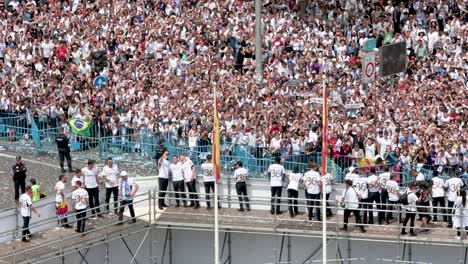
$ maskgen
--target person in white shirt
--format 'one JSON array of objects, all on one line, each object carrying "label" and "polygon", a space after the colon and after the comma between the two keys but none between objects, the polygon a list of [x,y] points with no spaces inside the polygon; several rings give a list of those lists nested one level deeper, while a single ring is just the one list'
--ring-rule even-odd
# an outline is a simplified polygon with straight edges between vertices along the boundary
[{"label": "person in white shirt", "polygon": [[[205,188],[206,200],[207,209],[209,210],[211,209],[211,205],[210,200],[211,200],[210,191],[211,189],[214,193],[214,186],[215,182],[214,171],[212,160],[212,156],[213,155],[209,154],[206,157],[206,162],[201,165],[201,169],[203,173],[204,187]],[[221,208],[220,200],[218,196],[218,208]]]},{"label": "person in white shirt", "polygon": [[370,206],[369,207],[368,200],[368,188],[367,179],[362,171],[360,177],[354,180],[353,183],[353,187],[357,190],[361,197],[360,203],[359,205],[363,210],[363,223],[367,225],[367,218],[368,214],[366,213]]},{"label": "person in white shirt", "polygon": [[118,188],[117,184],[118,180],[118,176],[119,170],[117,165],[113,163],[113,162],[112,158],[108,157],[106,164],[107,163],[103,168],[101,172],[101,174],[105,182],[106,194],[105,200],[106,206],[106,212],[109,213],[110,206],[109,204],[111,196],[113,196],[114,211],[116,215],[118,212]]},{"label": "person in white shirt", "polygon": [[86,210],[88,206],[89,200],[89,196],[87,191],[83,188],[83,183],[80,180],[76,181],[75,186],[78,188],[72,192],[72,206],[74,209],[76,214],[77,224],[77,228],[75,231],[79,233],[83,233],[85,232]]},{"label": "person in white shirt", "polygon": [[174,156],[173,159],[172,163],[170,165],[170,172],[172,176],[173,187],[174,189],[175,194],[176,206],[174,207],[180,207],[180,203],[182,200],[183,207],[187,207],[186,197],[185,192],[184,178],[182,170],[182,164],[177,156]]},{"label": "person in white shirt", "polygon": [[192,161],[183,153],[179,155],[179,158],[181,163],[183,176],[186,184],[190,202],[189,207],[194,207],[194,209],[198,209],[200,206],[197,192],[196,187],[196,180],[195,167]]},{"label": "person in white shirt", "polygon": [[158,208],[163,211],[164,207],[168,207],[165,203],[165,199],[166,193],[168,186],[169,178],[170,164],[168,160],[169,158],[169,152],[166,150],[158,161],[158,185],[159,189],[158,198]]},{"label": "person in white shirt", "polygon": [[128,173],[125,171],[120,172],[120,177],[118,181],[119,195],[120,204],[118,220],[118,225],[123,225],[123,214],[125,209],[125,205],[129,207],[132,223],[136,222],[134,209],[133,206],[133,199],[139,188],[139,186],[135,183],[133,179],[128,177]]},{"label": "person in white shirt", "polygon": [[[386,223],[390,225],[390,220],[393,220],[393,216],[392,211],[396,209],[396,205],[398,202],[400,198],[399,186],[396,180],[399,176],[396,174],[391,174],[390,176],[390,180],[386,182],[386,189],[388,193],[388,205],[387,209],[388,209],[386,216]],[[399,222],[401,222],[401,214],[398,215],[399,219]]]},{"label": "person in white shirt", "polygon": [[[373,216],[374,214],[373,207],[373,203],[375,202],[378,210],[381,210],[381,203],[380,196],[379,192],[380,180],[378,176],[376,176],[376,171],[375,167],[371,167],[370,170],[370,176],[368,176],[367,181],[368,186],[369,190],[368,203],[369,203],[368,207],[369,211],[365,212],[365,214],[368,213],[369,217],[369,224],[373,224],[374,222]],[[382,217],[383,212],[378,211],[378,221],[379,225],[381,225],[384,217]]]},{"label": "person in white shirt", "polygon": [[31,215],[31,211],[33,211],[38,215],[36,216],[40,217],[40,215],[32,205],[31,197],[32,195],[32,190],[31,186],[26,186],[25,190],[26,192],[22,194],[19,198],[19,204],[21,207],[20,212],[23,219],[22,240],[24,242],[30,242],[29,237],[31,237],[31,233],[29,230],[29,224],[32,216]]},{"label": "person in white shirt", "polygon": [[412,183],[407,191],[408,192],[407,197],[408,203],[405,207],[405,218],[403,222],[402,228],[401,235],[406,235],[407,233],[405,232],[406,226],[408,223],[409,220],[410,222],[410,236],[417,236],[414,231],[415,218],[417,210],[417,208],[416,203],[419,202],[419,198],[416,196],[415,192],[417,187],[417,183]]},{"label": "person in white shirt", "polygon": [[81,181],[81,182],[83,186],[83,175],[81,169],[76,169],[75,172],[75,174],[71,181],[71,186],[72,190],[76,190],[78,188],[76,184],[77,181]]},{"label": "person in white shirt", "polygon": [[56,184],[55,186],[56,196],[55,200],[56,202],[56,214],[59,219],[60,225],[65,228],[71,228],[73,227],[68,224],[67,213],[68,215],[68,207],[66,198],[65,185],[66,182],[68,178],[66,175],[61,174],[60,176],[59,174],[59,180]]},{"label": "person in white shirt", "polygon": [[[461,187],[465,185],[462,179],[461,179],[457,177],[453,174],[451,174],[450,177],[445,183],[444,189],[445,189],[447,193],[448,203],[447,207],[452,209],[456,200],[457,194]],[[448,223],[447,227],[451,228],[453,225],[452,219],[451,212],[449,212],[448,219]]]},{"label": "person in white shirt", "polygon": [[360,224],[362,224],[359,210],[358,210],[361,197],[360,193],[353,187],[353,182],[350,180],[345,180],[346,188],[343,192],[341,200],[341,205],[344,209],[344,223],[343,228],[339,228],[345,232],[348,231],[347,225],[349,217],[352,213],[354,214],[357,226],[359,227],[362,233],[366,232],[365,228]]},{"label": "person in white shirt", "polygon": [[432,180],[432,199],[433,199],[432,203],[434,216],[432,221],[435,223],[438,221],[437,208],[441,206],[441,211],[443,215],[443,221],[446,222],[448,221],[445,208],[446,207],[445,198],[445,192],[444,188],[445,184],[444,180],[439,177],[439,172],[437,171],[433,171]]},{"label": "person in white shirt", "polygon": [[285,176],[285,171],[284,167],[280,163],[281,159],[278,155],[275,159],[275,163],[270,165],[268,169],[268,176],[270,181],[271,191],[271,207],[270,214],[280,214],[282,213],[280,209],[281,201],[281,197],[283,181]]},{"label": "person in white shirt", "polygon": [[463,188],[458,192],[457,197],[454,206],[453,227],[457,230],[457,234],[456,239],[460,239],[461,237],[461,232],[465,232],[468,231],[468,211],[466,199],[466,190]]},{"label": "person in white shirt", "polygon": [[[381,209],[386,211],[388,202],[389,197],[388,190],[386,185],[389,180],[391,175],[389,171],[391,169],[387,166],[384,167],[384,172],[379,175],[380,193]],[[386,219],[385,214],[385,212],[382,212],[382,220]]]},{"label": "person in white shirt", "polygon": [[416,179],[414,180],[417,182],[423,182],[425,181],[425,177],[424,174],[415,170],[412,170],[411,172],[411,176]]},{"label": "person in white shirt", "polygon": [[320,175],[317,170],[319,166],[315,162],[311,161],[309,163],[310,170],[304,174],[304,183],[305,193],[307,201],[308,217],[309,220],[312,220],[313,216],[313,206],[316,210],[316,217],[317,221],[321,221],[320,210],[320,196],[322,188],[322,183]]},{"label": "person in white shirt", "polygon": [[328,201],[331,195],[332,191],[332,187],[335,182],[334,178],[332,177],[330,173],[326,173],[323,177],[322,175],[322,184],[324,180],[325,181],[327,182],[326,188],[324,192],[321,194],[325,193],[326,197],[326,216],[328,217],[332,217],[333,215],[331,208],[329,205]]},{"label": "person in white shirt", "polygon": [[345,181],[347,180],[351,180],[353,183],[355,179],[359,178],[359,175],[355,173],[354,174],[355,168],[356,167],[352,166],[348,168],[349,172],[345,175]]},{"label": "person in white shirt", "polygon": [[239,203],[240,209],[239,207],[239,211],[244,211],[244,205],[243,207],[244,203],[247,210],[248,211],[250,211],[250,208],[249,199],[247,195],[247,189],[246,182],[249,177],[249,173],[247,169],[243,168],[243,164],[242,161],[237,161],[236,164],[236,168],[234,172],[234,177],[236,181],[236,192],[238,196]]},{"label": "person in white shirt", "polygon": [[289,182],[287,188],[289,211],[290,217],[293,218],[299,213],[298,208],[298,200],[297,202],[299,184],[303,179],[303,174],[299,172],[299,168],[300,167],[296,166],[293,171],[293,172],[289,174],[289,178],[288,176]]},{"label": "person in white shirt", "polygon": [[91,208],[92,216],[91,218],[96,217],[94,216],[102,217],[99,206],[100,206],[99,197],[99,178],[98,171],[93,160],[88,160],[86,167],[82,168],[83,178],[83,183],[85,188],[88,193],[89,197],[89,207]]}]

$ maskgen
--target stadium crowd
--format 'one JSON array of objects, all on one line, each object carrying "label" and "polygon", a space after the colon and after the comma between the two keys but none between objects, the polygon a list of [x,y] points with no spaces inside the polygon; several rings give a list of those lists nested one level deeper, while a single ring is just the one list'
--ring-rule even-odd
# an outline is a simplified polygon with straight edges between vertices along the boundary
[{"label": "stadium crowd", "polygon": [[[187,145],[189,136],[209,141],[208,134],[212,125],[212,93],[214,85],[218,88],[223,141],[266,148],[269,152],[286,157],[292,154],[320,152],[321,105],[317,104],[325,77],[330,101],[330,144],[333,158],[351,155],[356,158],[366,157],[372,161],[378,155],[384,159],[391,154],[403,167],[413,163],[429,166],[466,167],[468,162],[466,148],[467,96],[466,91],[467,55],[466,3],[460,0],[444,1],[366,1],[362,0],[316,1],[263,0],[263,85],[255,82],[255,15],[253,1],[164,0],[156,1],[84,1],[8,0],[0,5],[0,111],[24,113],[28,108],[36,118],[46,120],[49,126],[68,126],[67,119],[82,118],[92,120],[101,127],[104,135],[126,135],[150,132],[159,132],[176,145]],[[393,81],[388,78],[379,78],[371,85],[362,85],[360,76],[363,44],[370,38],[376,38],[377,49],[383,45],[406,41],[408,60],[406,72],[396,75]],[[103,89],[95,89],[93,81],[99,74],[109,79]]]}]

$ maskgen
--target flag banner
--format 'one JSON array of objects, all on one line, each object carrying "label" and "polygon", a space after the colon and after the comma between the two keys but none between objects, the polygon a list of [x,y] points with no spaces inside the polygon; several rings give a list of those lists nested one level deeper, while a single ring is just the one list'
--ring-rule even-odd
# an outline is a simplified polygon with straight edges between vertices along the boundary
[{"label": "flag banner", "polygon": [[92,122],[82,119],[73,118],[69,120],[69,123],[72,129],[72,133],[84,136],[90,136],[90,130],[92,123]]},{"label": "flag banner", "polygon": [[219,126],[219,122],[217,105],[217,101],[215,98],[214,107],[214,115],[213,132],[212,130],[213,135],[213,139],[212,152],[213,160],[214,174],[216,182],[218,182],[220,178],[220,160],[221,162],[220,155],[220,143]]}]

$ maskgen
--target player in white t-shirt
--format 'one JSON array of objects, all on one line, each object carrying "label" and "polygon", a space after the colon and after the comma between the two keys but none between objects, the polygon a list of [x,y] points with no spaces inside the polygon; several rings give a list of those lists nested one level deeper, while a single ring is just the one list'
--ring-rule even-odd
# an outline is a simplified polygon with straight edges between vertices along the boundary
[{"label": "player in white t-shirt", "polygon": [[56,196],[55,202],[56,200],[56,213],[58,217],[62,227],[67,228],[72,228],[72,226],[68,224],[67,213],[68,215],[68,206],[66,198],[65,182],[66,184],[68,177],[65,175],[61,174],[60,176],[59,174],[59,181],[58,181],[55,186]]},{"label": "player in white t-shirt", "polygon": [[[387,183],[390,179],[391,174],[390,173],[390,168],[387,166],[384,167],[384,172],[379,175],[380,193],[381,209],[386,211],[389,198],[388,190],[386,184],[387,186]],[[385,212],[380,212],[378,213],[382,215],[381,217],[382,221],[386,219],[386,217]]]},{"label": "player in white t-shirt", "polygon": [[96,217],[94,216],[102,217],[99,206],[100,206],[99,197],[99,174],[97,169],[93,160],[88,160],[86,167],[82,168],[83,178],[83,184],[89,196],[89,208],[91,208],[92,216],[91,218]]},{"label": "player in white t-shirt", "polygon": [[[391,174],[390,176],[390,180],[386,181],[386,189],[388,193],[388,205],[387,209],[388,209],[386,216],[386,223],[389,224],[391,219],[392,220],[393,220],[393,216],[392,211],[396,209],[396,205],[398,202],[400,198],[399,185],[396,181],[399,175],[395,174]],[[399,214],[399,222],[401,222],[401,214]]]},{"label": "player in white t-shirt", "polygon": [[186,184],[190,202],[189,207],[194,207],[194,209],[198,209],[200,206],[197,192],[196,187],[196,180],[195,167],[192,161],[191,161],[184,153],[180,154],[179,159],[181,163],[183,176]]},{"label": "player in white t-shirt", "polygon": [[158,208],[161,210],[168,206],[165,204],[165,200],[166,192],[168,187],[170,166],[169,157],[169,152],[167,151],[166,150],[158,161],[158,185],[159,189],[158,198]]},{"label": "player in white t-shirt", "polygon": [[289,211],[290,217],[293,218],[299,213],[298,206],[298,199],[297,201],[298,195],[298,191],[300,182],[302,182],[303,178],[303,174],[299,172],[299,167],[296,166],[293,171],[293,172],[289,174],[288,179],[289,180],[287,188]]},{"label": "player in white t-shirt", "polygon": [[116,215],[118,212],[118,185],[117,187],[119,170],[117,165],[113,163],[112,157],[111,159],[110,156],[107,160],[106,164],[103,168],[101,172],[102,177],[105,181],[106,195],[105,201],[106,205],[106,212],[109,213],[110,206],[109,205],[110,199],[112,195],[113,197],[114,211]]},{"label": "player in white t-shirt", "polygon": [[172,176],[172,181],[175,194],[176,206],[174,207],[179,207],[180,205],[181,200],[182,202],[184,207],[188,207],[187,206],[185,191],[184,178],[182,170],[182,164],[177,156],[174,156],[173,159],[172,163],[170,165],[170,173]]},{"label": "player in white t-shirt", "polygon": [[243,205],[244,203],[247,210],[248,211],[250,211],[250,208],[249,199],[247,195],[247,189],[246,182],[249,177],[249,173],[247,169],[243,168],[243,164],[242,161],[237,161],[236,164],[236,169],[234,172],[234,177],[236,181],[236,192],[238,196],[239,203],[240,209],[239,207],[239,211],[244,211],[244,207]]},{"label": "player in white t-shirt", "polygon": [[86,210],[88,206],[89,201],[89,197],[88,193],[83,187],[83,186],[82,182],[78,180],[77,182],[76,180],[76,185],[77,189],[73,191],[72,196],[72,207],[73,207],[76,214],[77,224],[77,228],[75,231],[79,233],[83,233],[85,232]]},{"label": "player in white t-shirt", "polygon": [[[206,157],[206,161],[201,166],[201,170],[203,174],[205,192],[206,196],[206,200],[207,210],[211,209],[211,205],[210,201],[211,199],[210,190],[214,191],[215,178],[214,174],[214,170],[212,160],[212,156],[213,155],[209,154]],[[220,200],[218,196],[218,208],[221,208]]]},{"label": "player in white t-shirt", "polygon": [[275,163],[270,165],[268,169],[268,176],[270,180],[271,188],[271,207],[270,214],[281,214],[280,206],[281,202],[281,197],[283,181],[285,176],[285,171],[284,167],[280,163],[282,158],[278,157],[275,157]]},{"label": "player in white t-shirt", "polygon": [[322,189],[322,184],[321,177],[317,170],[318,170],[318,166],[315,162],[311,161],[309,163],[310,170],[304,174],[304,182],[305,194],[307,199],[308,217],[309,220],[312,220],[313,216],[313,206],[316,210],[316,214],[315,214],[317,221],[321,221],[320,200],[320,196]]},{"label": "player in white t-shirt", "polygon": [[[460,189],[460,188],[464,186],[464,184],[463,180],[451,173],[450,177],[445,183],[444,189],[445,189],[447,193],[448,203],[448,208],[453,208],[454,204],[456,200],[457,194]],[[452,218],[451,214],[449,214],[448,217],[448,223],[447,227],[453,227]]]},{"label": "player in white t-shirt", "polygon": [[432,181],[432,195],[433,203],[432,201],[433,211],[434,215],[433,220],[434,223],[438,221],[437,208],[442,206],[441,210],[443,215],[443,221],[446,222],[448,221],[445,208],[446,207],[445,198],[445,192],[444,188],[445,184],[445,181],[439,177],[439,172],[435,170],[434,172],[433,170]]},{"label": "player in white t-shirt", "polygon": [[368,214],[366,213],[366,209],[367,211],[369,207],[368,202],[368,190],[367,179],[363,171],[360,171],[360,177],[354,180],[353,182],[353,186],[358,192],[361,198],[361,200],[359,204],[359,208],[365,209],[363,211],[363,223],[367,225],[367,220]]},{"label": "player in white t-shirt", "polygon": [[134,209],[133,206],[133,199],[138,191],[139,187],[133,179],[134,178],[129,178],[128,174],[125,170],[120,173],[120,179],[118,180],[119,196],[120,204],[118,225],[123,225],[123,214],[126,206],[128,206],[132,220],[132,223],[136,222]]},{"label": "player in white t-shirt", "polygon": [[40,215],[32,205],[31,197],[32,195],[32,190],[31,186],[26,186],[25,190],[26,192],[21,195],[20,196],[18,202],[19,200],[19,204],[21,207],[20,212],[23,219],[22,241],[25,242],[30,242],[29,237],[31,237],[31,233],[29,230],[29,225],[31,218],[31,211],[35,212],[39,218],[41,216]]},{"label": "player in white t-shirt", "polygon": [[355,179],[359,178],[359,175],[355,173],[354,174],[355,169],[356,168],[352,166],[348,168],[349,172],[345,175],[345,180],[351,180],[353,183]]},{"label": "player in white t-shirt", "polygon": [[329,205],[328,201],[331,195],[333,189],[332,187],[335,183],[335,181],[333,177],[330,173],[326,173],[323,177],[322,175],[322,185],[324,180],[327,182],[326,188],[324,193],[323,191],[322,194],[325,193],[327,202],[326,203],[326,216],[328,217],[332,217],[333,215],[331,208]]},{"label": "player in white t-shirt", "polygon": [[77,181],[81,181],[83,186],[83,175],[81,169],[76,169],[75,172],[75,174],[71,181],[71,186],[72,190],[76,190],[77,188],[76,183]]}]

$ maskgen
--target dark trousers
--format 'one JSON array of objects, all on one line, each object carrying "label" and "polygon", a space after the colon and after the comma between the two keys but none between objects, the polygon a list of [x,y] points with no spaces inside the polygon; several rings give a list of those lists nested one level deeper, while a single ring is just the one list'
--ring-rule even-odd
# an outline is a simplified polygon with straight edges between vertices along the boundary
[{"label": "dark trousers", "polygon": [[133,206],[133,200],[121,200],[120,203],[119,216],[118,218],[120,222],[123,221],[123,215],[125,208],[125,206],[129,206],[128,207],[130,211],[130,214],[133,219],[133,222],[135,222],[135,214]]},{"label": "dark trousers", "polygon": [[106,206],[106,211],[109,211],[110,207],[109,203],[110,201],[111,196],[113,196],[114,206],[114,210],[116,214],[118,211],[118,187],[116,186],[117,187],[106,188],[106,196],[105,200]]},{"label": "dark trousers", "polygon": [[21,189],[21,194],[25,193],[25,181],[24,179],[22,180],[14,180],[15,199],[16,200],[18,200],[20,195],[20,187]]},{"label": "dark trousers", "polygon": [[31,217],[29,216],[25,216],[21,217],[23,218],[23,225],[22,238],[23,240],[27,239],[27,236],[31,234],[29,230],[29,225]]},{"label": "dark trousers", "polygon": [[[280,209],[281,200],[282,188],[281,186],[276,186],[278,187],[271,187],[271,210],[270,212],[274,214],[275,213],[277,214],[281,212]],[[276,208],[276,212],[275,210]]]},{"label": "dark trousers", "polygon": [[198,194],[197,193],[196,187],[196,183],[195,179],[189,182],[186,182],[187,190],[189,194],[190,206],[198,205],[199,206]]},{"label": "dark trousers", "polygon": [[320,206],[320,193],[318,194],[310,194],[306,192],[305,192],[307,200],[308,218],[310,220],[312,220],[313,216],[313,209],[315,206],[316,214],[315,216],[318,221],[322,220],[321,219]]},{"label": "dark trousers", "polygon": [[368,211],[372,208],[369,203],[369,198],[364,198],[366,199],[362,199],[359,204],[359,208],[362,209],[363,213],[363,222],[364,224],[368,224],[368,215],[369,215]]},{"label": "dark trousers", "polygon": [[89,199],[89,206],[92,210],[92,215],[100,214],[100,210],[99,205],[100,207],[99,198],[99,191],[98,187],[94,187],[96,188],[86,188],[87,193],[88,191]]},{"label": "dark trousers", "polygon": [[72,163],[71,156],[69,151],[59,151],[59,163],[62,170],[64,169],[64,159],[68,160],[67,161],[67,165],[69,170],[71,171],[72,169]]},{"label": "dark trousers", "polygon": [[287,189],[288,198],[289,212],[291,214],[298,214],[298,199],[297,201],[298,195],[298,191],[293,189]]},{"label": "dark trousers", "polygon": [[[206,197],[206,202],[207,208],[210,208],[211,206],[211,202],[210,188],[214,194],[214,190],[215,186],[214,187],[215,182],[214,181],[212,182],[204,182],[205,194],[206,194],[205,199]],[[219,196],[218,199],[218,207],[220,208],[221,206]]]},{"label": "dark trousers", "polygon": [[[395,218],[393,218],[393,213],[392,211],[397,209],[397,205],[398,201],[388,201],[388,206],[387,208],[388,210],[386,214],[386,221],[389,221]],[[402,214],[400,213],[396,213],[398,214],[398,219],[400,224],[402,221]]]},{"label": "dark trousers", "polygon": [[327,216],[331,216],[332,215],[332,211],[330,206],[329,205],[328,201],[330,197],[331,193],[327,193],[329,194],[326,194],[326,214]]},{"label": "dark trousers", "polygon": [[410,223],[410,233],[414,233],[414,228],[416,212],[406,211],[405,216],[405,218],[403,224],[402,233],[405,233],[405,228],[409,220],[411,220]]},{"label": "dark trousers", "polygon": [[79,209],[81,210],[76,210],[77,226],[77,231],[81,233],[84,233],[85,231],[86,211],[86,209]]},{"label": "dark trousers", "polygon": [[454,205],[454,202],[449,200],[448,201],[448,205],[447,207],[451,209],[448,209],[448,213],[447,211],[448,215],[447,219],[448,221],[448,225],[453,225],[452,218],[452,211],[453,211],[452,209]]},{"label": "dark trousers", "polygon": [[246,207],[249,211],[250,210],[249,199],[247,195],[247,187],[245,182],[237,182],[235,188],[236,186],[236,192],[238,196],[239,203],[240,209],[243,209],[243,205],[244,203]]},{"label": "dark trousers", "polygon": [[[382,189],[380,193],[381,210],[385,210],[387,209],[387,205],[389,197],[387,189]],[[382,221],[386,219],[385,211],[382,211],[378,213],[379,217],[380,225]]]},{"label": "dark trousers", "polygon": [[179,180],[181,181],[177,181],[173,182],[173,187],[175,192],[176,203],[179,207],[180,203],[181,200],[183,204],[186,205],[186,196],[185,191],[184,180]]},{"label": "dark trousers", "polygon": [[445,198],[443,197],[434,197],[433,200],[433,207],[434,215],[433,220],[436,221],[437,221],[437,209],[438,207],[442,207],[441,210],[442,214],[444,214],[442,218],[444,219],[442,220],[446,222],[448,221],[446,213],[445,204]]},{"label": "dark trousers", "polygon": [[[374,223],[373,214],[374,216],[373,206],[373,202],[375,202],[377,206],[378,211],[379,210],[381,209],[381,205],[380,196],[379,192],[369,192],[368,203],[369,203],[368,208],[369,209],[368,214],[368,222],[369,224],[373,224]],[[379,224],[382,224],[382,220],[383,221],[381,212],[379,212],[378,215],[378,220]]]},{"label": "dark trousers", "polygon": [[168,186],[168,182],[169,182],[167,178],[158,178],[159,187],[158,200],[158,205],[161,206],[165,206],[165,199],[166,193]]},{"label": "dark trousers", "polygon": [[360,225],[362,223],[359,210],[355,209],[345,209],[344,212],[344,229],[347,229],[347,225],[348,223],[349,217],[351,214],[352,213],[355,217],[356,225],[357,223],[360,228],[364,228],[362,227],[364,226]]}]

